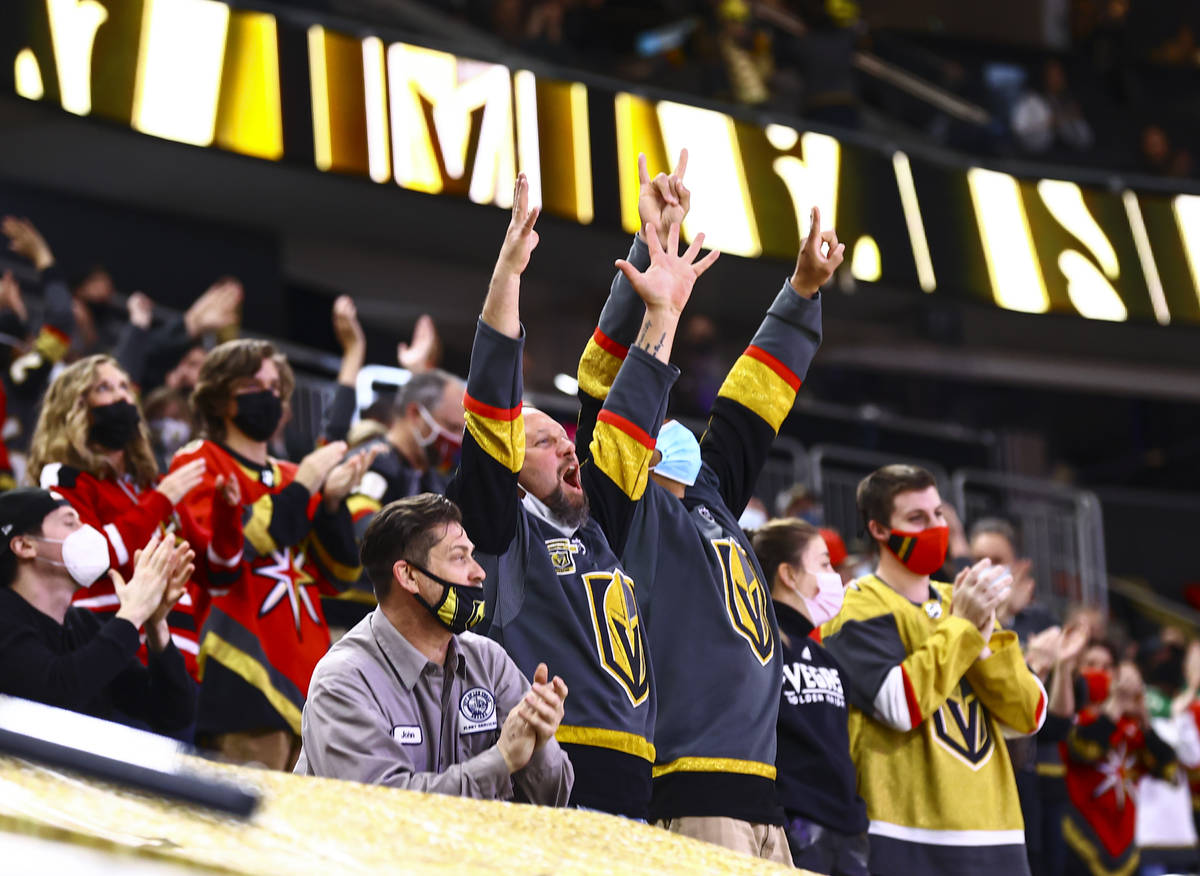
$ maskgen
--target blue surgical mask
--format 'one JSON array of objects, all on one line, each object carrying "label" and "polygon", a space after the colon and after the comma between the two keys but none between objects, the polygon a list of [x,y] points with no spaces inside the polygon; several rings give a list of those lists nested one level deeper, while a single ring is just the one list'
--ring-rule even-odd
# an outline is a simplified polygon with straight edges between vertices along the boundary
[{"label": "blue surgical mask", "polygon": [[699,443],[692,431],[678,421],[669,420],[660,428],[655,447],[661,453],[662,459],[651,469],[658,475],[688,486],[694,485],[701,468],[701,455]]}]

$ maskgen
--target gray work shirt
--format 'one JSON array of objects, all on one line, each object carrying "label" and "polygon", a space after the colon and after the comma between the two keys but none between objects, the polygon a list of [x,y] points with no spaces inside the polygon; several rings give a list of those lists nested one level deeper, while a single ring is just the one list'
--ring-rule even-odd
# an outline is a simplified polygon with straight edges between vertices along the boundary
[{"label": "gray work shirt", "polygon": [[315,667],[302,717],[302,749],[294,773],[483,799],[513,800],[515,783],[526,801],[543,805],[567,805],[574,775],[571,763],[554,738],[535,753],[527,766],[511,776],[496,744],[505,718],[531,686],[497,642],[469,633],[452,636],[444,667],[430,661],[408,642],[378,608],[373,611],[337,642]]}]

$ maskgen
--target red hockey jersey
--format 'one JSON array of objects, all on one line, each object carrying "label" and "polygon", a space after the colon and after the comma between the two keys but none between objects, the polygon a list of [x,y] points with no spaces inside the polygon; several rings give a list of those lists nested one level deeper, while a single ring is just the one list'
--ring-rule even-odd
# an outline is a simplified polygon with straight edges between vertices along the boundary
[{"label": "red hockey jersey", "polygon": [[[178,509],[197,558],[197,610],[200,626],[198,665],[201,688],[198,735],[268,729],[289,729],[299,735],[301,714],[312,671],[331,643],[319,596],[345,589],[361,575],[352,522],[344,502],[332,513],[301,484],[294,481],[297,465],[272,459],[263,467],[212,441],[195,441],[178,451],[172,463],[172,471],[200,457],[208,463],[204,482],[186,497]],[[221,476],[238,478],[242,507],[232,509],[216,491],[216,480]]]},{"label": "red hockey jersey", "polygon": [[[153,488],[141,488],[130,478],[100,478],[65,464],[53,463],[43,468],[39,478],[40,486],[59,494],[74,507],[83,522],[100,531],[108,541],[110,565],[128,582],[133,574],[133,557],[150,539],[156,530],[164,527],[173,519],[179,522],[167,497]],[[189,588],[167,618],[173,643],[183,656],[190,673],[195,677],[198,642],[193,588]],[[89,587],[79,589],[74,596],[74,604],[105,616],[115,614],[119,607],[119,601],[110,579],[106,575]],[[138,656],[145,665],[147,658],[143,634],[143,644]]]},{"label": "red hockey jersey", "polygon": [[1073,853],[1097,876],[1114,873],[1130,873],[1137,869],[1138,850],[1134,844],[1136,824],[1136,787],[1141,777],[1148,774],[1170,781],[1178,766],[1173,750],[1149,728],[1141,728],[1136,721],[1125,717],[1116,723],[1096,707],[1088,707],[1081,712],[1062,747],[1066,771],[1066,787],[1072,804],[1063,823],[1064,839]]}]

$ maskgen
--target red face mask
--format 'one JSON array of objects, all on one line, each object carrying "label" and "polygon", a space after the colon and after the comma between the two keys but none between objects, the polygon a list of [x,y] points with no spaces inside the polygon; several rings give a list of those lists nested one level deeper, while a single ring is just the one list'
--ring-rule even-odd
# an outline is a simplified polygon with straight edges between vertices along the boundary
[{"label": "red face mask", "polygon": [[949,534],[949,526],[929,527],[917,532],[908,532],[892,530],[886,546],[896,556],[909,571],[919,575],[930,575],[942,568],[945,563],[948,550]]},{"label": "red face mask", "polygon": [[1112,680],[1112,674],[1108,670],[1091,668],[1080,670],[1080,676],[1086,681],[1089,701],[1093,704],[1103,703],[1108,698]]}]

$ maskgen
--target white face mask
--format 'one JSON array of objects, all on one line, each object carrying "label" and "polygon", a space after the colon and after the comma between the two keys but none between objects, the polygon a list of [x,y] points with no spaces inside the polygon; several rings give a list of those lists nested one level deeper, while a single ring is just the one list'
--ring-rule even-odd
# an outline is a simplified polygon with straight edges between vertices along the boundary
[{"label": "white face mask", "polygon": [[836,616],[839,612],[844,600],[844,589],[841,577],[837,572],[822,572],[815,574],[818,587],[817,593],[811,597],[802,596],[814,626],[819,627]]},{"label": "white face mask", "polygon": [[103,534],[90,525],[84,524],[78,529],[69,534],[66,539],[53,539],[35,536],[39,541],[62,544],[62,562],[42,558],[48,563],[66,568],[73,580],[81,587],[89,587],[110,569],[108,543]]}]

